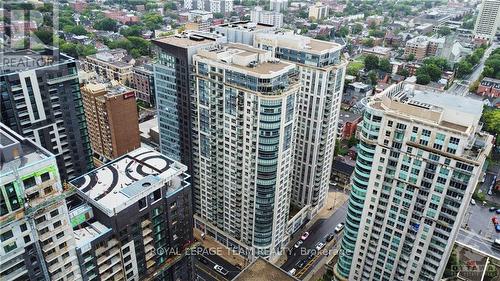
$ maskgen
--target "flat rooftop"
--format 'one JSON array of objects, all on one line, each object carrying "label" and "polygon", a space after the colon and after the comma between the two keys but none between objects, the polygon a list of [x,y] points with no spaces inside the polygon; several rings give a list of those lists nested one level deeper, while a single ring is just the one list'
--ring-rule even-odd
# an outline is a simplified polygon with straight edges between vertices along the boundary
[{"label": "flat rooftop", "polygon": [[143,147],[141,147],[115,160],[71,181],[70,184],[76,187],[79,194],[91,204],[112,216],[156,189],[163,181],[171,181],[171,186],[168,192],[174,192],[183,188],[186,176],[187,167],[176,161],[172,160],[153,150]]},{"label": "flat rooftop", "polygon": [[407,115],[417,117],[431,121],[439,124],[450,129],[465,132],[471,127],[477,127],[483,108],[483,103],[475,99],[449,94],[445,92],[436,92],[429,89],[425,89],[419,88],[410,83],[403,82],[395,85],[392,85],[381,93],[375,96],[374,102],[370,102],[371,106],[388,111],[398,112]]},{"label": "flat rooftop", "polygon": [[258,258],[248,266],[232,280],[234,281],[294,281],[298,280],[283,270],[267,261],[261,258]]},{"label": "flat rooftop", "polygon": [[31,165],[54,156],[49,152],[38,146],[32,141],[21,136],[9,128],[4,123],[0,123],[0,175],[7,175],[15,170],[19,170],[29,165]]},{"label": "flat rooftop", "polygon": [[217,27],[231,28],[238,29],[245,29],[251,31],[263,30],[268,29],[273,29],[274,27],[273,25],[269,25],[261,23],[256,23],[249,21],[237,21],[239,22],[234,22],[223,24],[216,26]]},{"label": "flat rooftop", "polygon": [[106,234],[108,232],[113,231],[101,223],[97,221],[90,223],[86,222],[73,230],[74,235],[77,248],[81,248],[102,235]]},{"label": "flat rooftop", "polygon": [[283,72],[294,68],[293,64],[276,59],[271,56],[270,52],[239,43],[231,43],[205,50],[201,50],[196,54],[200,57],[206,58],[221,63],[249,72],[264,75],[271,75],[277,72]]},{"label": "flat rooftop", "polygon": [[221,35],[206,32],[196,31],[188,31],[181,34],[174,35],[162,38],[152,40],[152,44],[153,43],[159,46],[167,45],[171,45],[179,47],[184,47],[184,48],[212,43],[214,43],[223,38]]},{"label": "flat rooftop", "polygon": [[6,50],[0,53],[0,57],[2,57],[2,63],[0,66],[0,76],[12,74],[33,69],[41,68],[46,67],[53,65],[57,65],[66,62],[71,62],[75,59],[57,51],[57,50],[46,49],[41,51],[25,50]]}]

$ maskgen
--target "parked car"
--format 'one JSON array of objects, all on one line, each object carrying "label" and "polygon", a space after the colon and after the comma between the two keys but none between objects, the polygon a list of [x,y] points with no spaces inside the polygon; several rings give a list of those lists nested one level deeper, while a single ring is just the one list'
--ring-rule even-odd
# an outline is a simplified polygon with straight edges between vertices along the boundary
[{"label": "parked car", "polygon": [[491,212],[493,212],[497,210],[497,208],[495,207],[490,207],[489,210]]},{"label": "parked car", "polygon": [[315,248],[318,252],[319,251],[325,246],[325,243],[321,242],[320,242],[316,244]]},{"label": "parked car", "polygon": [[500,232],[500,224],[496,224],[498,225],[495,225],[495,228],[496,232]]},{"label": "parked car", "polygon": [[225,276],[228,274],[228,270],[224,269],[223,267],[219,265],[215,265],[214,267],[214,271],[215,270],[222,275]]},{"label": "parked car", "polygon": [[340,223],[334,228],[336,229],[334,229],[336,233],[337,233],[341,232],[344,228],[345,227],[344,223]]},{"label": "parked car", "polygon": [[310,235],[309,232],[304,232],[302,236],[301,235],[301,240],[304,240],[305,241],[309,236]]},{"label": "parked car", "polygon": [[302,268],[306,265],[307,261],[308,260],[304,259],[300,261],[297,263],[297,268],[301,269]]},{"label": "parked car", "polygon": [[476,205],[476,203],[474,199],[471,199],[470,204],[472,205]]},{"label": "parked car", "polygon": [[497,209],[496,212],[498,214],[500,214],[500,209]]},{"label": "parked car", "polygon": [[303,244],[303,240],[299,240],[295,243],[294,248],[298,248]]},{"label": "parked car", "polygon": [[325,239],[326,239],[327,242],[329,242],[334,239],[335,235],[334,233],[331,233],[327,235]]}]

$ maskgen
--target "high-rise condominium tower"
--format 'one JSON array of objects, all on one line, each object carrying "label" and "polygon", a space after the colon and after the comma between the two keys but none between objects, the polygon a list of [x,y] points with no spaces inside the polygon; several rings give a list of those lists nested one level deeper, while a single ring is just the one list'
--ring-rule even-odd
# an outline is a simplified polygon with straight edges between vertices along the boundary
[{"label": "high-rise condominium tower", "polygon": [[19,135],[0,122],[0,155],[1,161],[0,176],[0,275],[2,280],[81,280],[80,270],[75,249],[75,239],[69,223],[69,218],[58,170],[55,156],[33,142]]},{"label": "high-rise condominium tower", "polygon": [[340,58],[342,46],[335,43],[322,41],[296,35],[259,33],[255,35],[254,45],[260,48],[271,51],[274,57],[296,64],[301,87],[297,101],[298,107],[298,122],[296,134],[295,157],[293,170],[292,199],[293,204],[300,207],[311,206],[311,215],[313,215],[324,205],[329,186],[329,179],[335,144],[335,137],[339,113],[346,65]]},{"label": "high-rise condominium tower", "polygon": [[189,172],[191,168],[191,100],[190,96],[192,91],[191,75],[192,57],[198,49],[207,47],[220,42],[224,37],[213,34],[201,32],[190,32],[179,35],[173,36],[151,41],[157,46],[159,55],[157,63],[154,66],[154,72],[156,99],[156,103],[158,112],[158,117],[160,141],[160,149],[163,154],[188,166]]},{"label": "high-rise condominium tower", "polygon": [[296,78],[296,65],[273,58],[271,52],[241,44],[225,44],[209,49],[201,50],[193,57],[195,93],[193,97],[195,111],[193,115],[193,164],[194,170],[193,183],[195,187],[195,227],[250,258],[257,256],[273,258],[285,246],[289,207],[290,192],[292,184],[291,175],[293,167],[293,143],[297,112],[296,104],[299,87]]},{"label": "high-rise condominium tower", "polygon": [[39,53],[26,51],[3,53],[5,59],[13,58],[13,65],[2,65],[2,73],[0,73],[0,121],[23,136],[29,138],[55,155],[62,180],[70,179],[85,172],[92,168],[91,151],[80,91],[77,69],[75,59],[51,50],[47,50]]},{"label": "high-rise condominium tower", "polygon": [[486,157],[492,148],[492,137],[481,132],[480,118],[482,111],[482,103],[468,98],[427,92],[416,89],[414,85],[399,83],[367,101],[362,126],[357,158],[339,260],[335,268],[336,277],[340,280],[440,280],[457,234]]},{"label": "high-rise condominium tower", "polygon": [[500,24],[500,0],[483,0],[480,5],[480,9],[479,14],[477,18],[475,27],[474,32],[475,38],[486,40],[492,40],[495,35]]}]

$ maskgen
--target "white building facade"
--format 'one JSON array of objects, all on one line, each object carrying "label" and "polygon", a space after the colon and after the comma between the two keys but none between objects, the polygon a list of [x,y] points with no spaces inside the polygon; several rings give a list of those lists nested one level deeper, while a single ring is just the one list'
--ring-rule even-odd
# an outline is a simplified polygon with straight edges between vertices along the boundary
[{"label": "white building facade", "polygon": [[251,11],[251,21],[255,23],[259,23],[268,25],[272,25],[277,28],[281,28],[283,25],[283,14],[282,14],[278,12],[269,11],[265,11],[260,7],[255,7],[255,9]]},{"label": "white building facade", "polygon": [[491,41],[495,35],[500,24],[500,0],[483,0],[480,5],[480,9],[479,14],[477,18],[475,27],[474,32],[475,38]]},{"label": "white building facade", "polygon": [[336,43],[317,40],[302,36],[286,34],[257,34],[253,45],[266,50],[270,50],[275,57],[281,60],[296,63],[301,86],[298,101],[298,118],[293,175],[293,187],[291,200],[294,205],[302,208],[310,206],[311,210],[310,216],[314,216],[324,205],[329,186],[329,179],[335,144],[336,133],[346,66],[345,62],[341,61],[340,54],[342,47]]}]

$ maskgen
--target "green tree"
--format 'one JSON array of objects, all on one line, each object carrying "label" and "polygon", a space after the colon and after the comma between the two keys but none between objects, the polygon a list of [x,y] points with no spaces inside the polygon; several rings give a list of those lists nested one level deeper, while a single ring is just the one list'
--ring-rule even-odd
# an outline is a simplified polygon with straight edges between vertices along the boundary
[{"label": "green tree", "polygon": [[134,36],[138,37],[141,36],[144,29],[144,27],[140,25],[133,25],[127,28],[123,28],[120,30],[120,34],[126,37],[130,36]]},{"label": "green tree", "polygon": [[216,19],[220,19],[224,18],[224,14],[222,13],[213,13],[214,18]]},{"label": "green tree", "polygon": [[117,27],[117,21],[114,20],[109,18],[103,18],[105,19],[98,20],[98,21],[94,23],[94,28],[98,30],[115,31],[116,31]]},{"label": "green tree", "polygon": [[483,128],[487,131],[492,134],[500,134],[500,109],[495,108],[491,108],[485,107],[483,110],[482,121],[484,122],[484,126]]},{"label": "green tree", "polygon": [[369,55],[366,56],[364,60],[365,69],[368,71],[370,71],[378,68],[379,66],[379,59],[377,56],[369,54]]},{"label": "green tree", "polygon": [[409,71],[407,70],[408,69],[402,68],[397,72],[397,74],[402,76],[407,77],[409,76]]},{"label": "green tree", "polygon": [[347,27],[343,26],[338,30],[338,33],[337,33],[339,37],[346,37],[349,33],[349,29]]},{"label": "green tree", "polygon": [[364,64],[361,62],[357,61],[353,61],[349,63],[347,67],[347,71],[346,71],[348,75],[350,75],[357,76],[359,72],[363,67],[364,69]]},{"label": "green tree", "polygon": [[146,14],[142,17],[142,21],[148,30],[152,30],[159,29],[161,25],[163,22],[163,17],[159,14],[155,12],[151,12]]},{"label": "green tree", "polygon": [[407,61],[414,61],[415,59],[415,55],[413,54],[409,54],[407,57]]},{"label": "green tree", "polygon": [[164,11],[175,10],[177,10],[177,6],[175,2],[168,2],[164,4]]},{"label": "green tree", "polygon": [[424,65],[417,70],[416,73],[417,77],[420,75],[427,75],[430,77],[431,81],[437,82],[441,77],[442,73],[441,69],[437,66],[433,64],[429,64],[431,65]]},{"label": "green tree", "polygon": [[78,26],[74,26],[71,30],[71,34],[72,33],[76,35],[86,35],[87,33],[86,29],[81,25],[76,25]]},{"label": "green tree", "polygon": [[390,59],[383,59],[379,60],[379,69],[386,72],[391,72],[392,70],[392,66],[389,60]]},{"label": "green tree", "polygon": [[450,28],[446,26],[442,26],[438,31],[438,34],[442,36],[446,36],[451,34],[451,30]]},{"label": "green tree", "polygon": [[417,75],[416,79],[416,83],[422,85],[426,85],[430,83],[431,79],[431,77],[427,74],[419,74],[421,75]]},{"label": "green tree", "polygon": [[41,40],[44,44],[49,45],[53,45],[53,34],[51,30],[45,29],[39,29],[35,31],[34,30],[34,35]]},{"label": "green tree", "polygon": [[368,47],[372,47],[374,46],[374,42],[373,38],[366,38],[368,39],[364,39],[362,43],[364,46]]},{"label": "green tree", "polygon": [[430,65],[432,64],[437,66],[442,70],[444,71],[449,69],[449,66],[447,60],[443,58],[435,57],[431,57],[424,59],[423,64],[426,65]]},{"label": "green tree", "polygon": [[372,29],[372,30],[369,31],[369,36],[378,37],[376,38],[381,38],[385,36],[385,32],[384,31]]},{"label": "green tree", "polygon": [[466,60],[462,60],[457,64],[456,68],[456,72],[458,77],[461,78],[468,74],[472,73],[472,65]]},{"label": "green tree", "polygon": [[368,72],[368,77],[370,80],[371,85],[376,85],[377,83],[377,75],[375,71],[376,70],[372,70]]},{"label": "green tree", "polygon": [[363,28],[364,27],[360,24],[355,24],[352,28],[351,32],[353,33],[351,34],[358,34],[362,32]]}]

